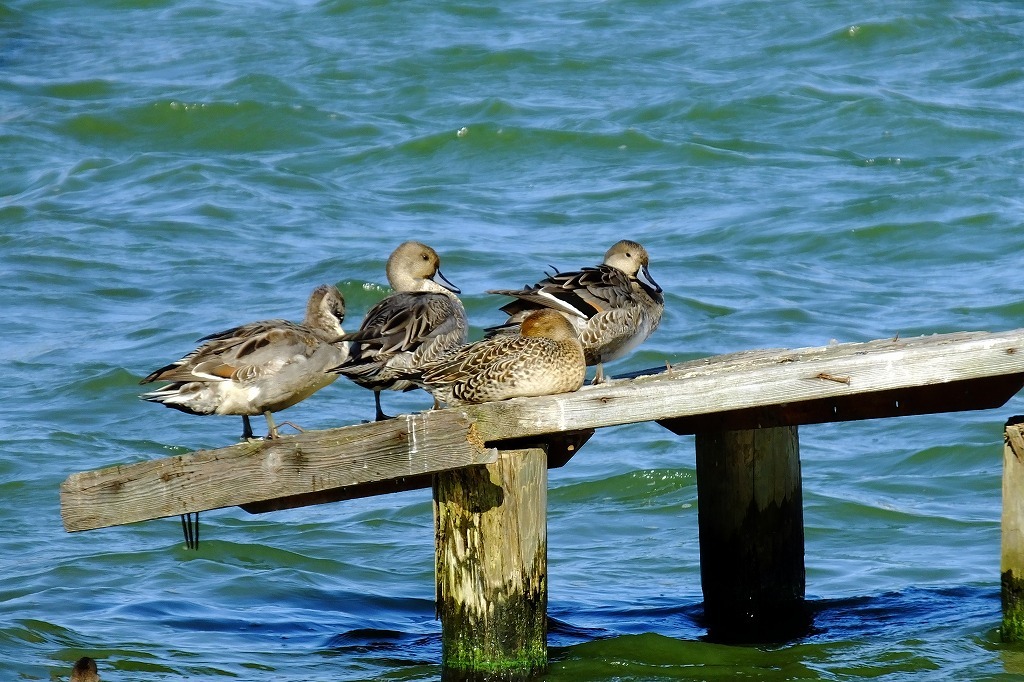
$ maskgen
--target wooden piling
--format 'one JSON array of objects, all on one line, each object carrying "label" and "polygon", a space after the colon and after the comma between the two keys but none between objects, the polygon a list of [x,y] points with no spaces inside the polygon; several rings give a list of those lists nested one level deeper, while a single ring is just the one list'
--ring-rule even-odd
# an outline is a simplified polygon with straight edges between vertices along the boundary
[{"label": "wooden piling", "polygon": [[1001,585],[1002,619],[1001,637],[1004,642],[1015,642],[1024,641],[1024,416],[1014,416],[1007,421],[1004,428],[1002,494]]},{"label": "wooden piling", "polygon": [[546,667],[547,545],[546,509],[547,497],[547,455],[541,447],[502,451],[497,462],[436,474],[434,486],[436,581],[436,605],[442,625],[442,662],[445,680],[474,679],[525,679]]},{"label": "wooden piling", "polygon": [[705,618],[710,638],[719,641],[780,641],[806,633],[810,623],[804,603],[805,585],[802,498],[797,427],[768,428],[696,434],[699,539]]}]

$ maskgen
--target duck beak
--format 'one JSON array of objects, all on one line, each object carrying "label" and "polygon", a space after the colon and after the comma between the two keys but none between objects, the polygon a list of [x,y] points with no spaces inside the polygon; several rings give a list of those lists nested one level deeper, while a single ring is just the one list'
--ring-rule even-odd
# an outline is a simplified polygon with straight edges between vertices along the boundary
[{"label": "duck beak", "polygon": [[643,265],[641,269],[642,274],[644,279],[654,288],[657,293],[662,293],[662,289],[650,274],[649,270],[647,265]]},{"label": "duck beak", "polygon": [[456,294],[461,294],[461,290],[453,284],[444,276],[439,268],[432,279],[450,291]]}]

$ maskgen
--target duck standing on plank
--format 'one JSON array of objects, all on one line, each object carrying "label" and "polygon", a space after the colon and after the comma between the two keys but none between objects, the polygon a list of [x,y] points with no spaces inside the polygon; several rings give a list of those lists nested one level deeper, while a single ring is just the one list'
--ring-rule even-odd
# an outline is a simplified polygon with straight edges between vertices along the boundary
[{"label": "duck standing on plank", "polygon": [[584,352],[574,328],[564,316],[553,310],[541,309],[528,314],[519,326],[518,333],[502,333],[455,349],[436,362],[426,365],[417,381],[439,401],[451,406],[480,403],[519,397],[541,396],[578,390],[585,380],[586,368]]},{"label": "duck standing on plank", "polygon": [[530,312],[543,308],[553,309],[563,314],[575,328],[582,344],[588,366],[597,365],[597,373],[593,383],[605,382],[603,364],[625,356],[646,339],[658,327],[664,308],[663,290],[649,274],[649,254],[638,242],[622,240],[612,246],[606,253],[602,264],[571,272],[556,272],[534,285],[518,290],[491,290],[487,292],[516,298],[500,309],[510,317],[503,325],[487,330],[492,334],[510,333]]},{"label": "duck standing on plank", "polygon": [[149,374],[140,383],[167,381],[171,383],[139,397],[191,414],[241,415],[243,420],[243,440],[254,436],[248,417],[263,414],[268,424],[268,438],[279,437],[272,414],[292,406],[336,380],[338,376],[324,372],[348,358],[348,345],[340,341],[345,311],[344,297],[334,285],[320,285],[309,296],[304,320],[301,324],[278,319],[255,322],[212,334],[201,339],[202,345],[180,359]]},{"label": "duck standing on plank", "polygon": [[394,291],[368,311],[359,329],[340,338],[352,343],[348,359],[329,370],[347,377],[359,385],[372,390],[374,394],[377,421],[389,418],[381,409],[380,394],[382,390],[406,391],[418,387],[409,377],[425,365],[440,358],[448,351],[465,343],[468,329],[465,310],[457,295],[461,292],[441,273],[439,256],[432,248],[416,241],[407,241],[397,247],[387,261],[386,272],[388,280]]}]

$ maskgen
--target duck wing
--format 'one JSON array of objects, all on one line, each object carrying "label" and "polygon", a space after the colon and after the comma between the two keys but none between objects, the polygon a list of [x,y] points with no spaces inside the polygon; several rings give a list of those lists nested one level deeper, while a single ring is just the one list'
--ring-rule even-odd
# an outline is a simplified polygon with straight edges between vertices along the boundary
[{"label": "duck wing", "polygon": [[570,315],[588,319],[610,308],[630,305],[637,280],[608,264],[595,267],[589,267],[576,271],[553,274],[533,285],[520,290],[492,290],[487,292],[515,297],[517,300],[503,306],[501,310],[510,316],[516,316],[522,313],[542,308],[551,308]]},{"label": "duck wing", "polygon": [[424,385],[439,385],[455,383],[486,375],[502,375],[506,368],[513,366],[520,361],[520,355],[537,341],[517,336],[496,337],[458,348],[425,367],[420,377]]},{"label": "duck wing", "polygon": [[448,295],[425,292],[399,292],[383,300],[368,312],[359,330],[342,336],[339,340],[356,342],[372,347],[376,353],[390,354],[400,352],[413,351],[428,340],[457,330],[460,317],[452,300]]},{"label": "duck wing", "polygon": [[152,372],[140,382],[167,381],[173,382],[234,380],[242,382],[255,379],[274,372],[296,355],[308,356],[322,341],[309,329],[304,326],[284,320],[266,320],[236,327],[209,335],[199,340],[204,343],[177,361]]}]

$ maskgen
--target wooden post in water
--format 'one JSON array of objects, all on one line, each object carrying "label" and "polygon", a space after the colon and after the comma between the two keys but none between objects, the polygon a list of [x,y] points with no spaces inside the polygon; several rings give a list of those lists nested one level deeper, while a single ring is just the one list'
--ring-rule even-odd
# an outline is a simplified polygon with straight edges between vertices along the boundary
[{"label": "wooden post in water", "polygon": [[778,641],[806,633],[810,623],[804,603],[805,583],[802,497],[797,427],[790,426],[696,434],[699,539],[705,616],[710,638],[721,641]]},{"label": "wooden post in water", "polygon": [[1001,535],[1001,585],[1002,619],[1001,637],[1004,642],[1015,642],[1024,641],[1024,416],[1014,416],[1007,421],[1004,428]]},{"label": "wooden post in water", "polygon": [[547,501],[547,456],[544,448],[531,448],[501,451],[497,462],[436,474],[434,488],[437,611],[442,624],[442,662],[445,680],[476,679],[524,679],[546,667],[547,547],[546,507]]}]

